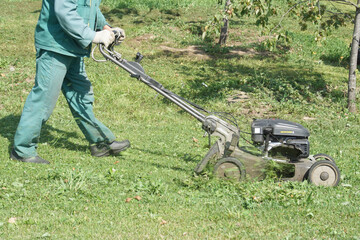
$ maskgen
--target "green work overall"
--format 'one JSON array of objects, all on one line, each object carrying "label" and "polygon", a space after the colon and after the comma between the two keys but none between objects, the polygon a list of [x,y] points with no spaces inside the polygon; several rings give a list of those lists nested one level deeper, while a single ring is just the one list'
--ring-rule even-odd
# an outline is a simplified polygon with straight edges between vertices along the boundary
[{"label": "green work overall", "polygon": [[61,90],[65,97],[72,113],[78,125],[88,141],[92,144],[102,142],[111,142],[115,140],[114,134],[99,121],[95,118],[92,107],[94,99],[92,86],[86,74],[84,64],[83,57],[89,56],[91,48],[91,43],[95,35],[95,30],[99,30],[108,25],[99,9],[100,0],[44,0],[35,32],[35,46],[37,51],[36,58],[36,70],[35,85],[26,100],[18,127],[14,139],[14,150],[21,157],[26,158],[36,156],[36,149],[42,125],[48,120],[56,104],[56,102]]}]

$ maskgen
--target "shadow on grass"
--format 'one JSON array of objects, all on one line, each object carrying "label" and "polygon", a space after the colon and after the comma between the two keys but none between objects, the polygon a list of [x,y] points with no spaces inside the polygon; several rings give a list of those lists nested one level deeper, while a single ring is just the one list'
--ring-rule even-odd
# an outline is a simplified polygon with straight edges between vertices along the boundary
[{"label": "shadow on grass", "polygon": [[[243,46],[225,47],[216,47],[199,42],[195,48],[178,49],[166,48],[154,55],[147,58],[171,57],[176,60],[181,58],[188,57],[200,60],[195,64],[179,65],[177,70],[185,76],[190,74],[192,80],[187,82],[187,88],[180,91],[179,95],[192,99],[199,99],[205,101],[216,98],[222,98],[226,97],[224,93],[230,90],[237,90],[256,93],[265,91],[278,101],[307,102],[316,101],[317,96],[329,98],[334,102],[344,102],[344,92],[335,89],[329,90],[328,83],[323,74],[316,70],[316,66],[306,66],[286,61],[283,55],[278,56],[264,52],[259,52],[253,49],[261,49],[261,42],[244,42]],[[122,19],[129,16],[135,18],[134,25],[150,25],[155,21],[162,20],[164,25],[172,19],[181,17],[181,9],[163,9],[157,10],[153,2],[146,6],[149,10],[145,13],[135,8],[133,2],[119,3],[117,7],[105,13],[105,17]],[[326,64],[336,66],[343,65],[348,55],[346,45],[341,41],[332,40],[327,42],[326,50],[321,58]],[[205,23],[200,20],[182,22],[181,29],[186,29],[186,34],[192,34],[196,40],[202,33],[202,28]],[[312,49],[320,50],[312,43],[312,35],[296,34],[292,37],[304,42],[305,46]],[[250,67],[232,59],[250,58],[264,62],[263,66]],[[240,20],[232,21],[230,26],[237,26],[245,24]],[[276,61],[284,62],[284,64],[276,63]],[[186,50],[191,50],[190,56]],[[287,52],[286,47],[283,52]]]},{"label": "shadow on grass", "polygon": [[[62,148],[73,151],[83,151],[85,152],[88,148],[88,146],[76,144],[68,140],[71,138],[77,138],[82,137],[74,132],[70,132],[58,129],[51,126],[46,123],[42,128],[39,144],[47,142],[52,146],[56,148]],[[8,147],[9,154],[13,144],[13,141],[17,126],[20,120],[20,116],[11,114],[7,116],[0,119],[0,135],[5,138],[7,138],[10,143]]]},{"label": "shadow on grass", "polygon": [[[309,65],[305,66],[283,62],[287,59],[279,59],[279,56],[262,54],[246,55],[242,56],[222,53],[216,54],[209,54],[207,59],[201,59],[195,64],[189,65],[179,64],[176,70],[185,76],[189,76],[191,80],[187,81],[187,87],[180,90],[179,95],[191,99],[199,99],[203,101],[214,99],[220,99],[226,97],[226,93],[230,90],[237,90],[256,93],[264,91],[272,96],[276,101],[294,101],[292,102],[305,101],[310,102],[314,100],[319,96],[329,98],[334,102],[340,102],[344,101],[344,93],[340,90],[329,90],[328,86],[329,84],[322,73],[317,71],[316,67]],[[176,59],[186,56],[186,52],[176,52],[162,51],[155,55],[148,58],[153,59],[166,56]],[[232,58],[241,59],[247,59],[251,58],[258,61],[264,61],[263,65],[253,67],[243,64],[239,61],[233,61]],[[279,63],[273,62],[278,60]]]},{"label": "shadow on grass", "polygon": [[129,8],[123,8],[119,7],[117,8],[113,8],[112,10],[103,13],[105,18],[107,19],[111,19],[115,17],[116,18],[120,19],[120,20],[124,18],[124,16],[131,15],[139,16],[139,13],[137,9]]},{"label": "shadow on grass", "polygon": [[[139,13],[141,12],[137,9],[132,7],[125,4],[120,4],[115,8],[114,8],[107,12],[102,13],[106,19],[118,19],[120,20],[129,15],[130,15],[136,18],[131,22],[136,25],[145,24],[149,24],[155,21],[158,21],[160,15],[163,22],[173,20],[180,16],[180,14],[179,10],[175,9],[171,10],[169,9],[165,9],[157,10],[159,9],[153,7],[149,7],[149,10],[144,13]],[[137,19],[138,15],[139,16],[143,17],[141,19]]]}]

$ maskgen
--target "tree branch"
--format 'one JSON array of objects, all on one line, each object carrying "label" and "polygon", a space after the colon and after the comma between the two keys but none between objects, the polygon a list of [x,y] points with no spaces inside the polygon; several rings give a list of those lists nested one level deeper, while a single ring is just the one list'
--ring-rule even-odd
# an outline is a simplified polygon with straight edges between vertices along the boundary
[{"label": "tree branch", "polygon": [[[308,2],[306,0],[304,1],[300,1],[295,4],[290,8],[288,10],[285,14],[283,14],[278,24],[272,29],[271,30],[269,34],[269,35],[273,34],[271,33],[280,26],[282,22],[285,17],[286,16],[295,8],[299,5],[303,3]],[[321,1],[334,2],[340,4],[348,5],[353,6],[357,9],[360,8],[359,5],[356,4],[347,0],[318,0],[318,4],[320,4]],[[320,8],[319,6],[319,10],[320,12]]]},{"label": "tree branch", "polygon": [[281,25],[281,23],[285,17],[287,15],[295,8],[299,5],[305,2],[308,2],[306,1],[307,0],[298,2],[295,4],[290,8],[288,10],[285,14],[283,14],[278,24],[270,31],[269,35],[271,35],[271,33]]}]

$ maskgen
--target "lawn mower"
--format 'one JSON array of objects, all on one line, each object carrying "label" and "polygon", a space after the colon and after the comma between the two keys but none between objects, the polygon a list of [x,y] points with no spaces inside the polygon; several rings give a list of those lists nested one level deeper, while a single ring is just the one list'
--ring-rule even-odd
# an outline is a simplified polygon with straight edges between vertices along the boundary
[{"label": "lawn mower", "polygon": [[[212,113],[164,88],[164,86],[146,74],[140,63],[143,57],[140,53],[136,54],[135,61],[128,61],[122,57],[122,55],[114,50],[114,46],[121,44],[120,36],[116,36],[114,43],[107,47],[101,44],[94,47],[92,53],[92,57],[96,62],[110,61],[128,72],[130,76],[142,82],[170,101],[177,105],[186,112],[202,123],[202,128],[209,137],[209,144],[210,142],[210,136],[218,137],[215,143],[209,145],[210,149],[202,160],[195,167],[194,171],[199,174],[208,166],[213,167],[214,174],[221,178],[235,179],[237,181],[241,181],[245,179],[254,179],[261,180],[265,178],[267,170],[269,166],[280,165],[280,179],[286,181],[302,181],[307,180],[314,185],[329,186],[337,186],[340,180],[340,172],[333,159],[329,156],[325,154],[310,155],[309,132],[306,128],[297,123],[279,119],[258,119],[253,121],[251,125],[251,133],[252,146],[239,147],[239,142],[243,132],[239,129],[234,118],[230,117],[222,113]],[[105,59],[99,60],[94,57],[94,52],[97,47]]]}]

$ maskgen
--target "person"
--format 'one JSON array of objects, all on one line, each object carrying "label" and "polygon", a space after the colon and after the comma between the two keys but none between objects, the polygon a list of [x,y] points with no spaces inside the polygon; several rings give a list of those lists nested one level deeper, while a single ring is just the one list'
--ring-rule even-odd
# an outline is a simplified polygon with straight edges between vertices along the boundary
[{"label": "person", "polygon": [[120,28],[112,28],[105,19],[99,8],[101,0],[43,0],[40,15],[35,30],[36,66],[35,84],[28,96],[14,137],[14,145],[10,154],[10,158],[18,161],[45,164],[51,163],[40,157],[36,152],[42,126],[51,115],[61,90],[65,97],[72,114],[81,130],[90,144],[91,155],[98,157],[114,155],[130,147],[129,140],[116,141],[113,133],[93,115],[93,107],[94,95],[92,85],[85,72],[84,57],[89,57],[92,43],[101,43],[106,47],[114,41],[115,37],[114,32],[125,38],[125,31]]}]

